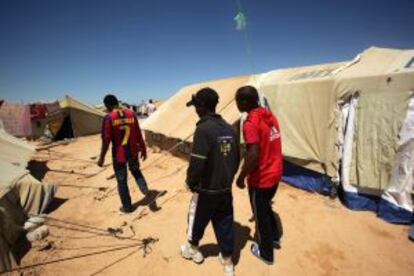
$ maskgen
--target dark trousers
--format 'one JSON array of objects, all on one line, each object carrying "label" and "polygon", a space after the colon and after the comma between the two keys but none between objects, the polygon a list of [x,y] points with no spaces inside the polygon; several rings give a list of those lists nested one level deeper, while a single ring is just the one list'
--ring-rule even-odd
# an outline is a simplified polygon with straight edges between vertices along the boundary
[{"label": "dark trousers", "polygon": [[282,234],[282,230],[280,218],[278,214],[272,210],[272,200],[276,193],[278,185],[272,188],[259,188],[249,187],[249,194],[253,212],[255,218],[256,226],[256,231],[259,248],[261,257],[266,260],[273,262],[273,242],[280,241]]},{"label": "dark trousers", "polygon": [[202,238],[206,227],[211,219],[213,227],[217,241],[223,256],[227,257],[232,255],[234,247],[234,230],[233,226],[234,222],[233,215],[233,200],[231,192],[224,192],[226,193],[213,194],[194,193],[190,203],[188,218],[188,222],[187,237],[190,244],[197,246]]},{"label": "dark trousers", "polygon": [[129,189],[127,183],[127,164],[131,173],[135,179],[138,186],[140,190],[143,194],[148,194],[148,189],[146,181],[140,169],[138,160],[133,160],[130,158],[128,158],[127,163],[119,163],[115,161],[113,162],[113,166],[117,183],[118,190],[121,201],[123,207],[127,210],[132,208],[131,202],[131,198],[129,193]]}]

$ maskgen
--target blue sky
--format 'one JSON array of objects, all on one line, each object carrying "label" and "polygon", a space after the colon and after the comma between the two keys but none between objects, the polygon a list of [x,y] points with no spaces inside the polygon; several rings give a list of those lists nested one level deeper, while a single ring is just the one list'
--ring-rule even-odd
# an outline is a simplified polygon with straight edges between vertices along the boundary
[{"label": "blue sky", "polygon": [[136,103],[149,98],[168,98],[184,85],[201,81],[262,72],[279,68],[348,60],[370,46],[401,48],[414,48],[413,14],[414,0],[361,0],[335,1],[315,0],[311,1],[241,0],[248,22],[248,33],[251,55],[247,54],[244,33],[236,31],[233,19],[237,12],[237,0],[150,0],[120,1],[58,0],[0,0],[0,98],[16,102],[27,102],[39,100],[53,100],[67,93],[89,103],[100,103],[103,96],[108,92],[113,92],[122,99]]}]

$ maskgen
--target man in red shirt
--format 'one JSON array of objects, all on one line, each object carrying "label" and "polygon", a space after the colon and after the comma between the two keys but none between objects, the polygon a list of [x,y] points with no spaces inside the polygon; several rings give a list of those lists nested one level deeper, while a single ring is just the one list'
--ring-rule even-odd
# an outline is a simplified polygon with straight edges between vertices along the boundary
[{"label": "man in red shirt", "polygon": [[236,96],[236,100],[237,106],[240,112],[247,112],[248,116],[243,125],[243,134],[246,146],[246,151],[244,164],[237,180],[237,186],[242,189],[246,186],[244,182],[246,177],[249,188],[249,194],[255,220],[256,224],[256,232],[258,240],[258,244],[253,244],[251,248],[251,252],[267,264],[272,264],[274,259],[273,252],[273,247],[279,247],[281,235],[281,226],[279,216],[272,211],[272,200],[276,192],[282,173],[282,162],[281,139],[278,121],[271,111],[265,108],[259,107],[259,99],[257,90],[251,86],[245,86],[238,89]]},{"label": "man in red shirt", "polygon": [[145,160],[147,156],[146,152],[146,148],[137,119],[133,111],[126,109],[120,109],[117,98],[113,95],[106,95],[103,101],[109,113],[104,117],[102,129],[102,146],[98,166],[102,166],[108,149],[112,141],[112,150],[113,166],[118,185],[118,190],[121,200],[122,206],[119,211],[126,213],[132,212],[131,200],[127,183],[127,172],[126,167],[128,163],[130,171],[134,177],[139,188],[144,195],[148,195],[148,189],[147,184],[143,175],[139,168],[139,163],[138,154],[140,153],[142,160]]}]

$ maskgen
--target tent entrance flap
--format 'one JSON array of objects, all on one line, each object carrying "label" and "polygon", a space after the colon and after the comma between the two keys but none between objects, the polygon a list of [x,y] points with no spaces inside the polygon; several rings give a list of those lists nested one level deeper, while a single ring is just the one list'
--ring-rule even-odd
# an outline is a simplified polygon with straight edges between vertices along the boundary
[{"label": "tent entrance flap", "polygon": [[351,177],[352,163],[354,159],[355,142],[354,138],[356,129],[357,116],[357,112],[359,100],[359,94],[354,94],[342,107],[341,111],[342,131],[342,139],[340,147],[340,181],[343,193],[341,193],[342,200],[347,207],[354,210],[365,210],[376,211],[377,207],[378,199],[377,195],[372,195],[373,191],[366,190],[366,192],[356,187],[351,184]]},{"label": "tent entrance flap", "polygon": [[74,137],[71,120],[71,118],[68,114],[63,120],[63,122],[60,128],[57,132],[54,138],[54,140],[62,140],[66,138],[72,138]]},{"label": "tent entrance flap", "polygon": [[392,172],[389,186],[382,196],[379,207],[379,216],[389,221],[396,223],[411,223],[413,219],[414,173],[414,92],[410,99],[407,114],[399,135],[400,139],[396,158]]}]

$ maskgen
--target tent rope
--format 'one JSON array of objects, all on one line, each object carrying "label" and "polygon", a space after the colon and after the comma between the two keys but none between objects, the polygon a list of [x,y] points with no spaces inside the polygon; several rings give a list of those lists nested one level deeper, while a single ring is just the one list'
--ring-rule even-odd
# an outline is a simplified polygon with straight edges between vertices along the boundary
[{"label": "tent rope", "polygon": [[139,250],[143,250],[144,254],[144,257],[152,252],[152,247],[150,246],[160,240],[157,238],[148,237],[139,241],[141,242],[114,248],[98,251],[82,254],[66,257],[48,261],[42,262],[37,263],[25,266],[18,267],[0,272],[1,273],[7,273],[25,270],[41,266],[43,266],[55,263],[60,263],[66,261],[83,258],[91,256],[99,255],[111,252],[121,251],[127,249],[135,247]]}]

